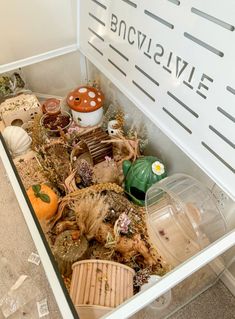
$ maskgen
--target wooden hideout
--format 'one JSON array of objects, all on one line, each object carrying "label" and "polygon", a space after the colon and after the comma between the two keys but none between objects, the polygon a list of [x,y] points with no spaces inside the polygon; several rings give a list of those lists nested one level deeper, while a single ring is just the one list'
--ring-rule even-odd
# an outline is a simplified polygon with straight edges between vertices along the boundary
[{"label": "wooden hideout", "polygon": [[133,296],[133,280],[134,272],[131,268],[119,263],[103,260],[83,260],[73,264],[73,272],[70,290],[70,295],[73,302],[74,303],[80,317],[84,319],[94,319],[99,318],[128,299]]}]

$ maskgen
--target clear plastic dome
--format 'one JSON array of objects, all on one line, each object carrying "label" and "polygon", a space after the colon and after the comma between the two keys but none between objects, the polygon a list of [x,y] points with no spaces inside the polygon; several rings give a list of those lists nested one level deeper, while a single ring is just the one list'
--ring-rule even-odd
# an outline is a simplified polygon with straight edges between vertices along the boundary
[{"label": "clear plastic dome", "polygon": [[182,174],[175,174],[153,185],[146,193],[146,210],[148,214],[148,226],[149,234],[153,243],[167,262],[174,266],[186,260],[208,245],[216,240],[226,233],[227,229],[226,221],[216,205],[214,198],[209,189],[192,177]]}]

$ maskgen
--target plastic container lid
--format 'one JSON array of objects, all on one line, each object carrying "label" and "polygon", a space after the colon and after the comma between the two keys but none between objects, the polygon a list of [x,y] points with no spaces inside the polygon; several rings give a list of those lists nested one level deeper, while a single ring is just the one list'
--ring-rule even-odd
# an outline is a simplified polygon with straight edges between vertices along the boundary
[{"label": "plastic container lid", "polygon": [[164,259],[173,266],[175,266],[191,257],[209,244],[213,242],[225,234],[227,230],[227,226],[223,216],[216,205],[215,199],[209,189],[192,177],[182,174],[175,174],[155,184],[147,191],[145,204],[148,215],[148,226],[149,234],[153,243],[159,251]]}]

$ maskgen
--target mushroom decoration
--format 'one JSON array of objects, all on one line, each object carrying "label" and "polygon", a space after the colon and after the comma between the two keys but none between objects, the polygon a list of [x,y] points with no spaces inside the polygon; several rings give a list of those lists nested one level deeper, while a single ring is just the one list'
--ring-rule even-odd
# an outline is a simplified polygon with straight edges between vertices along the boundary
[{"label": "mushroom decoration", "polygon": [[93,126],[98,124],[102,120],[103,112],[103,108],[104,96],[102,92],[98,89],[90,86],[81,86],[69,93],[67,97],[67,105],[71,108],[74,121],[78,124],[82,126]]}]

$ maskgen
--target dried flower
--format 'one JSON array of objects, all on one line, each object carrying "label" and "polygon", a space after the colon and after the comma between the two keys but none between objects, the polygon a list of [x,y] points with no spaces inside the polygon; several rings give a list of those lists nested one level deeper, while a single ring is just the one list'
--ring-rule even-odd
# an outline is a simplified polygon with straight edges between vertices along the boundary
[{"label": "dried flower", "polygon": [[105,248],[114,248],[116,244],[116,240],[115,239],[109,231],[106,238]]},{"label": "dried flower", "polygon": [[142,221],[141,220],[141,219],[138,215],[134,214],[133,217],[136,222]]},{"label": "dried flower", "polygon": [[134,277],[134,287],[140,287],[144,284],[148,282],[148,280],[150,277],[150,268],[144,268],[146,269],[141,269],[138,271],[136,273]]},{"label": "dried flower", "polygon": [[118,233],[124,234],[128,234],[130,225],[131,224],[131,220],[129,218],[126,213],[122,213],[119,217],[116,223],[116,225],[117,229],[116,227]]},{"label": "dried flower", "polygon": [[78,172],[80,176],[85,187],[90,186],[92,184],[93,172],[92,166],[85,160],[83,158],[80,163],[80,164]]},{"label": "dried flower", "polygon": [[116,115],[115,118],[118,123],[118,128],[119,128],[123,129],[125,121],[124,116],[124,112],[123,112],[119,110]]},{"label": "dried flower", "polygon": [[66,136],[67,140],[69,140],[73,147],[74,146],[75,146],[77,142],[76,139],[81,132],[82,128],[78,126],[76,122],[73,121],[67,131]]},{"label": "dried flower", "polygon": [[80,132],[81,129],[77,126],[73,127],[68,128],[68,134],[72,134],[75,133]]},{"label": "dried flower", "polygon": [[109,163],[110,162],[112,161],[112,158],[108,156],[105,156],[105,161]]},{"label": "dried flower", "polygon": [[100,89],[100,87],[98,81],[94,80],[88,80],[87,83],[87,85],[95,88]]},{"label": "dried flower", "polygon": [[81,201],[75,202],[73,208],[75,212],[77,224],[80,230],[80,234],[85,236],[89,240],[93,238],[97,233],[99,229],[108,210],[108,206],[104,200],[105,198],[98,194],[95,195],[91,194],[83,197]]}]

